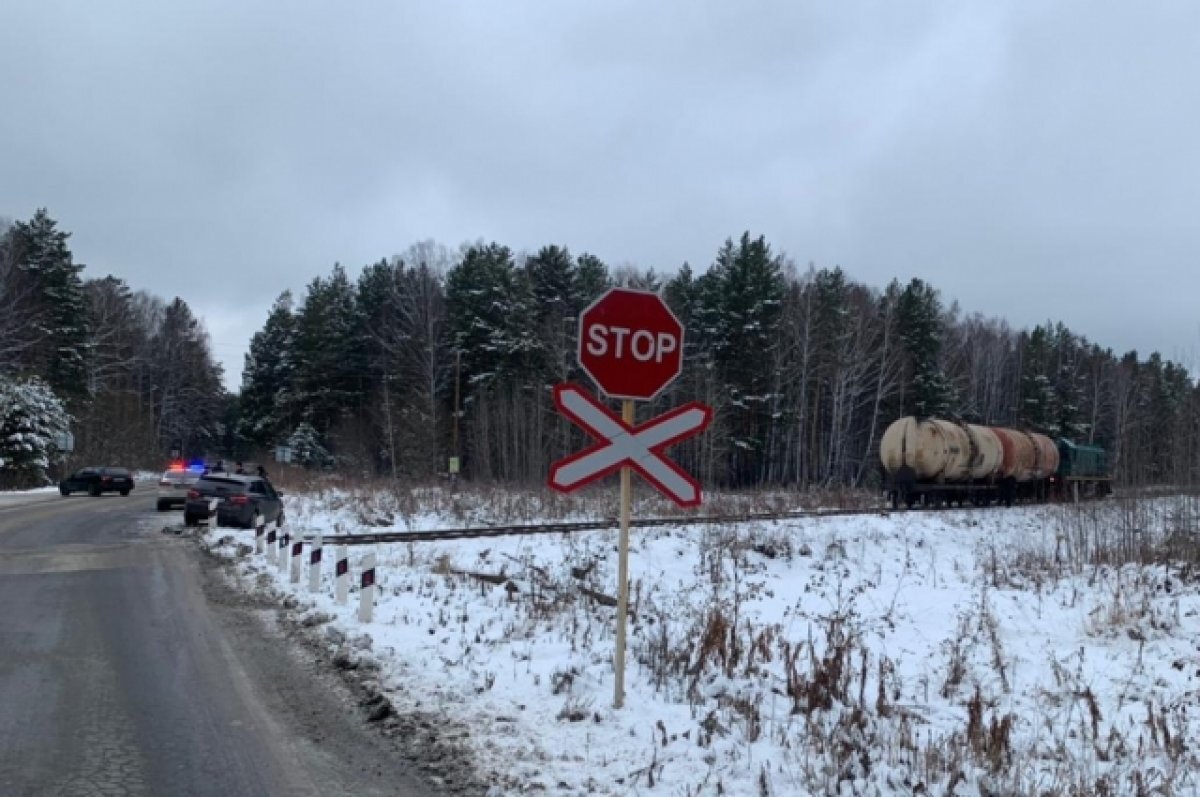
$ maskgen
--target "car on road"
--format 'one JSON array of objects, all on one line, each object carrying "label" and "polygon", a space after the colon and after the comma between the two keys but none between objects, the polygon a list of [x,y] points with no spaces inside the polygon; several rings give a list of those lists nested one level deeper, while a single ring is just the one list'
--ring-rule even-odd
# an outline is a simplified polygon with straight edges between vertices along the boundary
[{"label": "car on road", "polygon": [[275,521],[281,524],[284,516],[281,495],[267,480],[258,476],[222,473],[211,473],[200,477],[188,492],[184,510],[185,525],[197,525],[201,519],[209,516],[209,504],[216,498],[216,520],[218,525],[233,525],[249,528],[255,526],[259,516],[264,523]]},{"label": "car on road", "polygon": [[182,507],[186,504],[188,492],[192,489],[201,476],[200,472],[179,468],[171,468],[164,472],[159,479],[156,505],[158,510],[162,511],[177,506]]},{"label": "car on road", "polygon": [[94,497],[106,492],[117,492],[126,497],[134,488],[134,481],[132,475],[128,469],[116,467],[98,467],[94,466],[80,469],[60,481],[59,488],[61,495],[67,496],[75,492],[86,492]]}]

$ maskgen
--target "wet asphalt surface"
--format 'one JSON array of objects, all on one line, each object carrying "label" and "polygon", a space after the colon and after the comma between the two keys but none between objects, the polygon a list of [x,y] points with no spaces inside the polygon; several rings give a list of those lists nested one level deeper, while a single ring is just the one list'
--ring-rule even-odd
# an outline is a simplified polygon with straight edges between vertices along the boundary
[{"label": "wet asphalt surface", "polygon": [[161,532],[163,525],[181,518],[154,511],[153,488],[141,484],[130,497],[40,496],[25,504],[0,506],[0,795],[106,796],[111,795],[431,795],[439,792],[417,778],[390,741],[365,723],[351,691],[323,673],[323,666],[268,629],[263,616],[221,582],[193,540]]}]

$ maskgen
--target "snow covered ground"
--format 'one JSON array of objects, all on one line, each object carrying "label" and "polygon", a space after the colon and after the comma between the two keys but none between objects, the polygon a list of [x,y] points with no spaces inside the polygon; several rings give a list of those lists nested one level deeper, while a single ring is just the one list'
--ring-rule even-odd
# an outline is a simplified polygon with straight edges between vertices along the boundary
[{"label": "snow covered ground", "polygon": [[[613,710],[614,609],[590,595],[616,595],[616,530],[350,548],[354,580],[364,553],[378,555],[379,600],[371,624],[356,620],[357,589],[346,607],[334,602],[333,549],[327,546],[320,592],[312,594],[252,552],[253,532],[225,529],[209,532],[250,588],[298,597],[297,613],[323,614],[350,639],[367,635],[396,709],[439,713],[465,736],[498,795],[527,793],[709,795],[952,794],[1200,794],[1200,734],[1200,579],[1196,570],[1200,501],[1190,497],[1065,506],[882,514],[731,526],[705,525],[633,530],[626,706]],[[292,533],[334,533],[483,525],[500,521],[612,515],[607,496],[561,505],[556,497],[499,493],[476,496],[427,490],[403,494],[327,492],[287,497]],[[638,511],[658,514],[652,501]]]}]

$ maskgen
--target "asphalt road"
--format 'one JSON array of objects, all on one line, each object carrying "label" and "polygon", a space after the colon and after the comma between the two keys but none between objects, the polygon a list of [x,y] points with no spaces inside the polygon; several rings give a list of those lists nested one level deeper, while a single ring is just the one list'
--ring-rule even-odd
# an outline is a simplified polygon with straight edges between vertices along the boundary
[{"label": "asphalt road", "polygon": [[37,496],[26,504],[0,504],[0,796],[179,795],[430,795],[438,792],[416,779],[381,735],[365,725],[351,698],[283,638],[266,628],[263,617],[221,590],[192,540],[161,533],[166,516],[155,513],[151,491],[142,486],[130,496],[77,497]]}]

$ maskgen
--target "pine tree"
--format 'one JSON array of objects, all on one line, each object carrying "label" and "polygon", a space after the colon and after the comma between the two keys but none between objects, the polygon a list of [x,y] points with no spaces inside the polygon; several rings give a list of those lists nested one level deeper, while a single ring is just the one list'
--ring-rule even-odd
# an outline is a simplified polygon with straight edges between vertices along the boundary
[{"label": "pine tree", "polygon": [[357,412],[364,398],[366,367],[354,290],[341,266],[336,264],[329,279],[317,277],[309,284],[306,298],[296,317],[293,351],[295,375],[292,413],[308,422],[322,435],[328,435],[341,419]]},{"label": "pine tree", "polygon": [[18,222],[10,232],[10,254],[17,266],[18,278],[24,282],[31,295],[32,316],[21,334],[29,340],[23,360],[26,372],[41,375],[56,393],[70,402],[84,401],[87,387],[85,365],[87,307],[80,274],[84,266],[75,263],[66,241],[71,235],[58,229],[57,225],[44,208],[38,210],[29,222]]},{"label": "pine tree", "polygon": [[61,456],[56,447],[57,437],[69,430],[70,418],[62,401],[46,383],[35,377],[25,381],[16,381],[0,376],[0,486],[9,487],[40,486],[48,481],[48,470]]},{"label": "pine tree", "polygon": [[607,266],[597,257],[588,253],[584,253],[577,258],[571,283],[571,307],[573,311],[577,315],[592,302],[599,298],[611,285]]},{"label": "pine tree", "polygon": [[184,300],[177,298],[166,306],[151,346],[152,356],[151,369],[155,418],[155,437],[159,452],[166,453],[172,441],[181,440],[186,451],[206,451],[219,446],[223,433],[221,423],[224,395],[221,366],[212,358],[207,333]]},{"label": "pine tree", "polygon": [[1018,418],[1018,423],[1054,437],[1060,434],[1057,397],[1053,377],[1055,355],[1049,329],[1038,324],[1024,339],[1021,372],[1021,395]]},{"label": "pine tree", "polygon": [[295,375],[293,356],[295,324],[291,291],[286,291],[277,298],[268,315],[265,324],[251,339],[243,370],[238,435],[250,449],[265,449],[278,444],[293,427],[289,413],[296,406],[291,396]]},{"label": "pine tree", "polygon": [[485,387],[505,375],[517,372],[525,338],[531,299],[526,297],[528,283],[518,278],[511,252],[507,247],[494,243],[469,247],[460,262],[447,276],[446,294],[453,345],[461,354],[462,382],[468,394]]},{"label": "pine tree", "polygon": [[904,413],[921,417],[942,417],[953,414],[957,403],[953,388],[941,365],[942,342],[944,336],[941,317],[941,305],[936,290],[918,278],[913,278],[901,293],[897,309],[900,335],[906,350],[909,367]]},{"label": "pine tree", "polygon": [[699,301],[695,312],[701,349],[707,352],[728,395],[727,427],[731,435],[730,474],[736,484],[755,484],[761,480],[765,460],[763,455],[773,420],[770,409],[774,402],[775,375],[763,363],[770,363],[779,338],[778,329],[785,286],[780,258],[773,256],[763,237],[752,239],[746,231],[736,246],[731,239],[722,246],[712,267],[698,281]]}]

